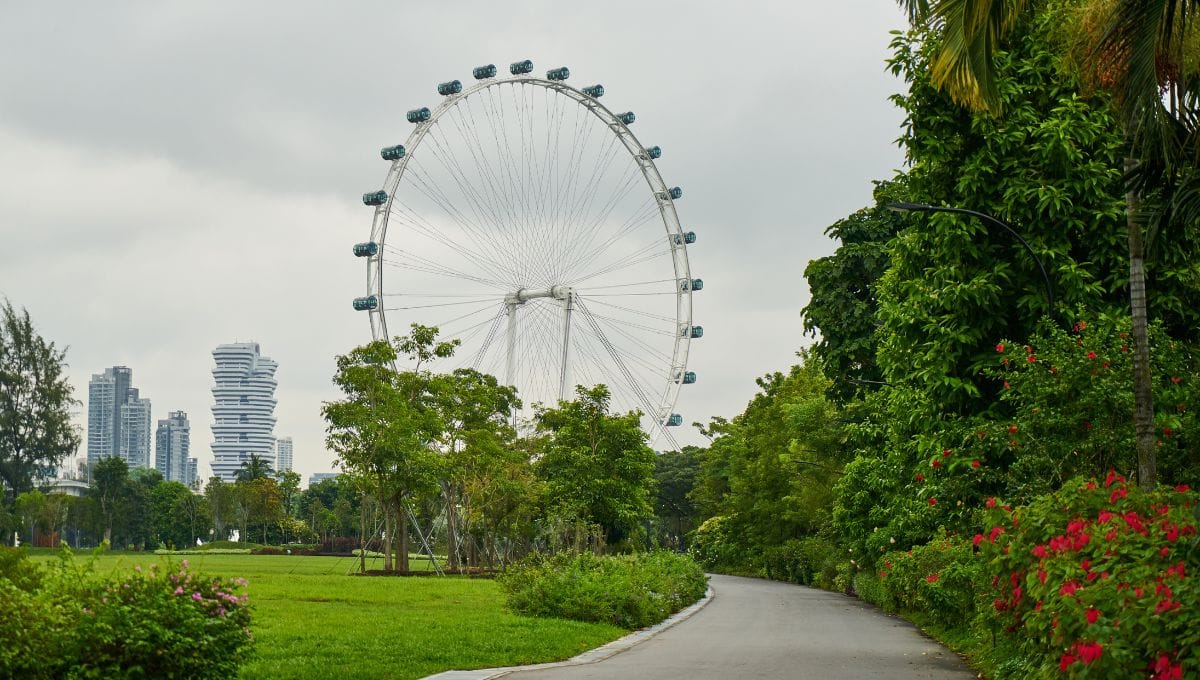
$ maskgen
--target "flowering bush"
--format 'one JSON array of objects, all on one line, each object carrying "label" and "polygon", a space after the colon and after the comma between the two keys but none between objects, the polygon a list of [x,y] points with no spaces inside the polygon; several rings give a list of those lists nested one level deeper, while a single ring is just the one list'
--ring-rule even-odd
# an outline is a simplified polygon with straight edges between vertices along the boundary
[{"label": "flowering bush", "polygon": [[[190,572],[185,559],[178,568],[136,567],[129,575],[97,578],[92,563],[79,564],[66,551],[58,564],[40,569],[39,578],[14,580],[0,571],[0,621],[0,677],[52,678],[225,678],[235,676],[251,650],[250,613],[246,595],[237,592],[246,584],[240,579],[209,578]],[[26,562],[23,571],[33,566]]]},{"label": "flowering bush", "polygon": [[987,529],[976,536],[990,590],[992,620],[1020,646],[1033,673],[1044,675],[1063,673],[1075,677],[1196,677],[1200,672],[1200,658],[1194,652],[1200,645],[1200,553],[1197,549],[1197,494],[1184,487],[1145,494],[1114,472],[1104,482],[1072,480],[1059,491],[1040,498],[1028,507],[1012,509],[993,500],[987,503]]}]

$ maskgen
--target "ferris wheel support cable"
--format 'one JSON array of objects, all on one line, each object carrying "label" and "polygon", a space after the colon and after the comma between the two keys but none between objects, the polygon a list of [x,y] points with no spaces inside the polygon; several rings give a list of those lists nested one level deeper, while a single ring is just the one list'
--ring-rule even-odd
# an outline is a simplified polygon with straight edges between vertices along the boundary
[{"label": "ferris wheel support cable", "polygon": [[594,320],[586,310],[586,305],[580,305],[580,309],[584,311],[584,317],[592,327],[598,337],[612,356],[614,361],[629,382],[630,386],[647,408],[646,415],[657,423],[659,431],[670,441],[674,444],[674,439],[657,418],[661,418],[656,407],[649,401],[639,385]]}]

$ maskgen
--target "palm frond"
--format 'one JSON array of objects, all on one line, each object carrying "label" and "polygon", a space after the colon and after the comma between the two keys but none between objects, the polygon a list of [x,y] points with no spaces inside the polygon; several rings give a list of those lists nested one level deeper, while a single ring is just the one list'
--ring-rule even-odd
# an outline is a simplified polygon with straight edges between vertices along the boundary
[{"label": "palm frond", "polygon": [[1016,23],[1027,4],[1027,0],[939,0],[932,10],[942,26],[942,44],[931,66],[932,83],[948,92],[954,100],[972,109],[1000,113],[1000,99],[995,76],[994,58],[1002,40]]}]

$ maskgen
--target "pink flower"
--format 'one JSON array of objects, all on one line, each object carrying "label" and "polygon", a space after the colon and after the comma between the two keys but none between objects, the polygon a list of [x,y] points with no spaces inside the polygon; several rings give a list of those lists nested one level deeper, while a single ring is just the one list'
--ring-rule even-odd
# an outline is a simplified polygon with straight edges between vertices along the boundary
[{"label": "pink flower", "polygon": [[177,587],[174,592],[173,594],[177,596],[182,595],[184,591],[183,591],[182,587]]},{"label": "pink flower", "polygon": [[203,598],[199,592],[194,592],[192,595],[192,599],[195,601],[199,601]]}]

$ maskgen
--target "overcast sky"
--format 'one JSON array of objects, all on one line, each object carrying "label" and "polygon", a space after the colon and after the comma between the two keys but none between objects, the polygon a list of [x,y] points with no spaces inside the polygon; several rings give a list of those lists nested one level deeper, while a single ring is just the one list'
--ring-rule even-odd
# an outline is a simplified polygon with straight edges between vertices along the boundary
[{"label": "overcast sky", "polygon": [[[210,476],[212,349],[219,343],[254,340],[280,365],[276,435],[295,438],[295,467],[302,475],[333,470],[333,455],[324,448],[320,403],[338,396],[330,381],[334,356],[371,339],[367,316],[352,310],[348,301],[365,289],[364,262],[349,255],[349,246],[370,236],[371,211],[360,204],[362,192],[380,187],[387,168],[377,150],[407,137],[406,109],[436,103],[435,83],[456,77],[468,82],[472,66],[531,58],[538,70],[567,64],[575,86],[603,81],[610,108],[637,111],[637,134],[665,149],[658,166],[667,182],[687,192],[678,206],[682,226],[701,237],[689,254],[692,272],[707,284],[693,302],[705,337],[693,344],[689,367],[702,377],[683,391],[676,409],[688,423],[739,414],[756,389],[755,377],[789,367],[805,339],[799,311],[809,300],[803,267],[834,249],[822,230],[870,201],[873,180],[889,178],[903,161],[895,144],[902,116],[886,99],[903,85],[883,70],[891,31],[904,25],[895,1],[776,2],[570,2],[7,3],[0,27],[0,295],[27,309],[43,336],[68,349],[69,376],[82,403],[76,420],[84,428],[88,377],[114,365],[128,365],[157,422],[172,410],[188,411],[201,476]],[[677,436],[683,444],[703,441],[687,426]]]}]

